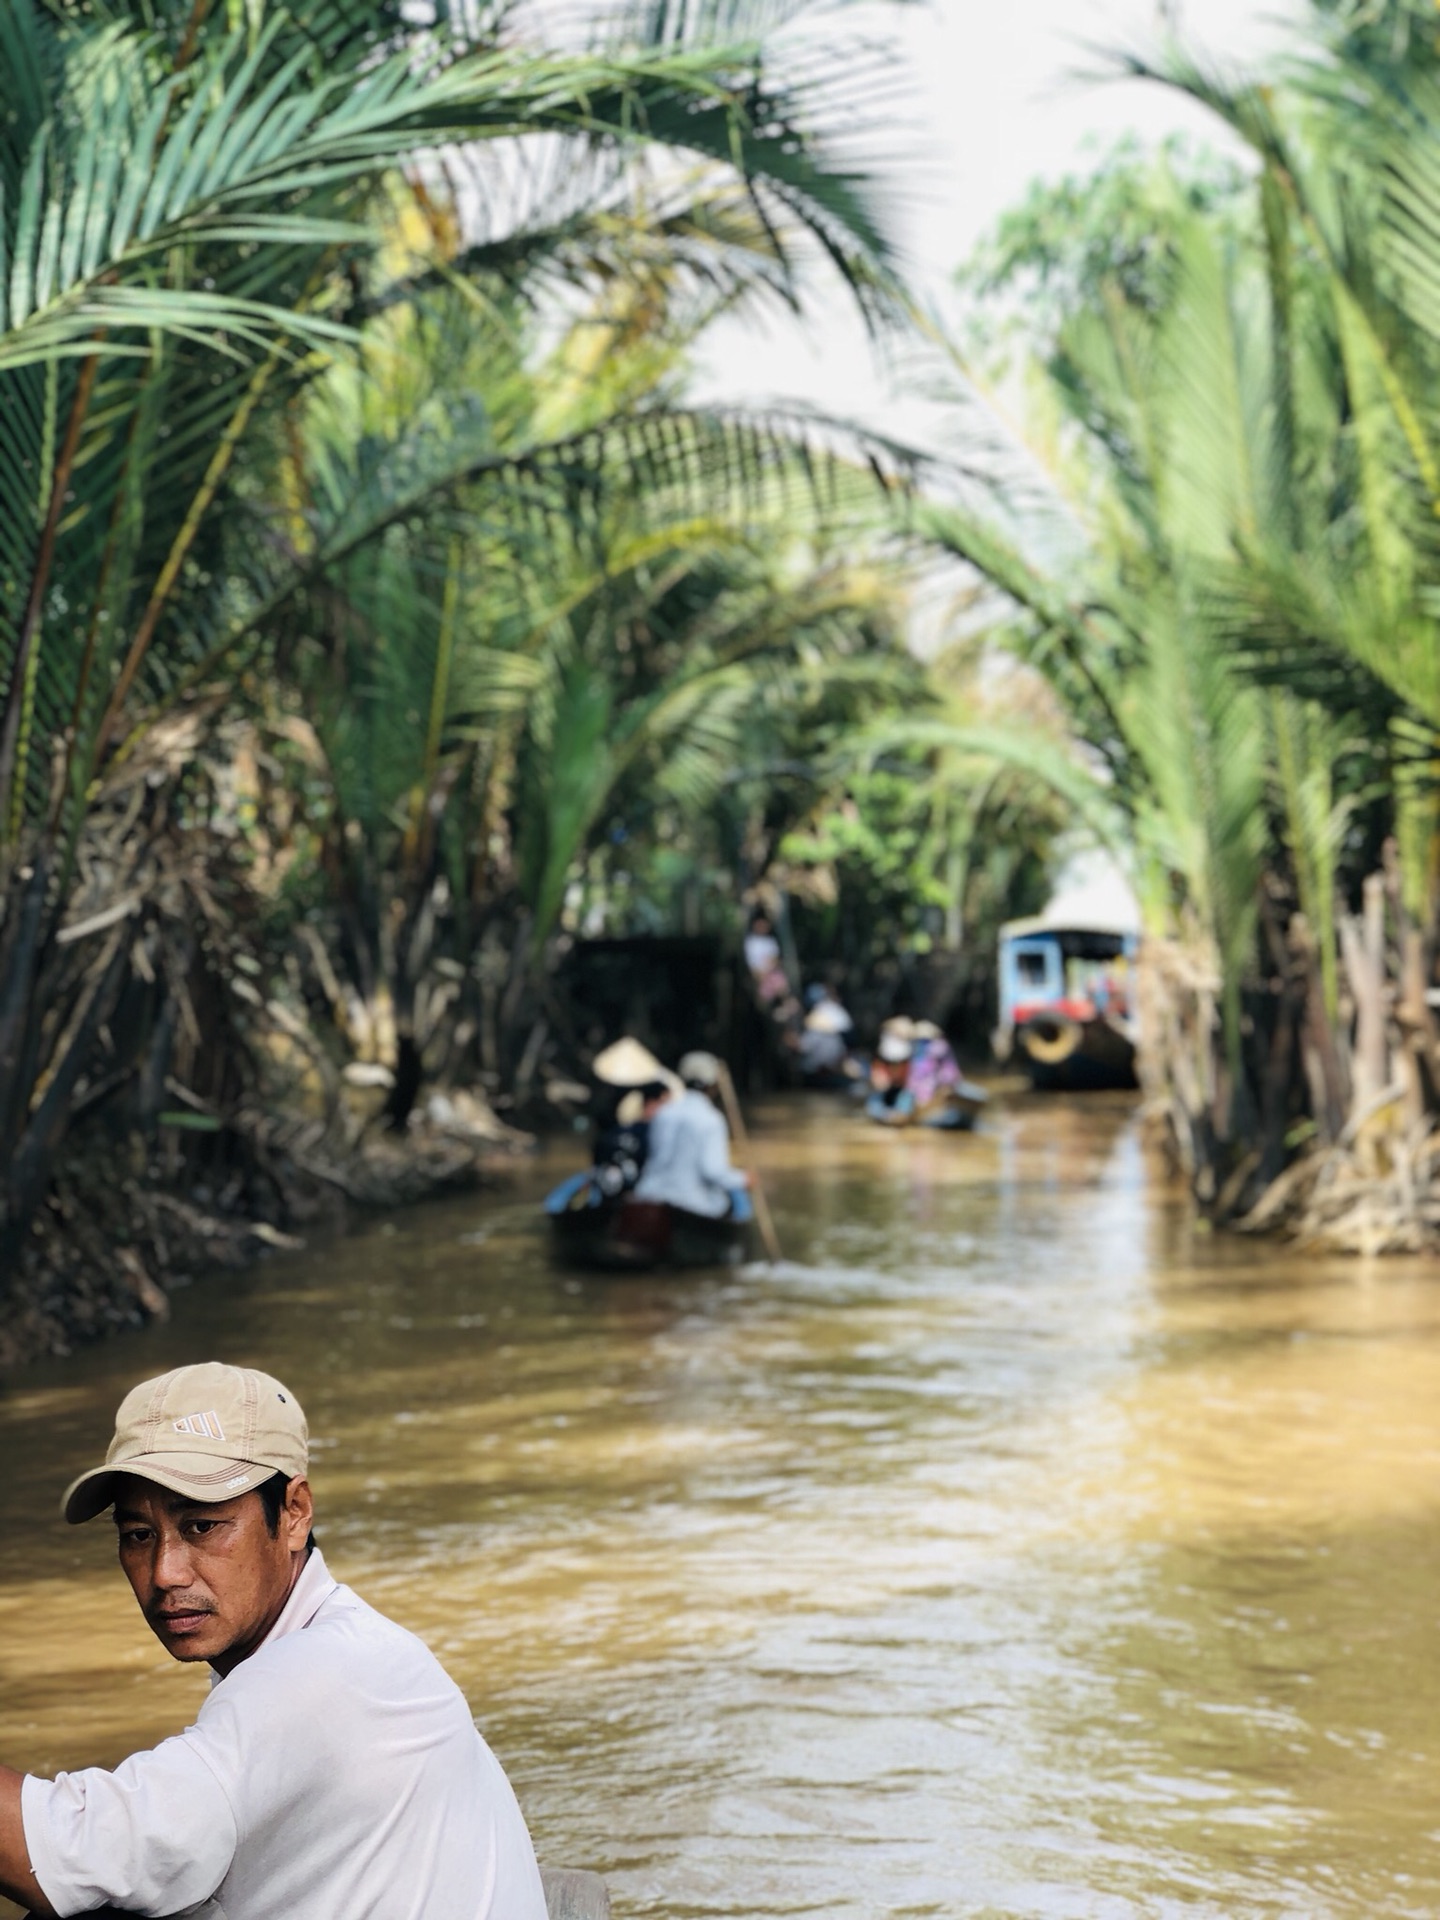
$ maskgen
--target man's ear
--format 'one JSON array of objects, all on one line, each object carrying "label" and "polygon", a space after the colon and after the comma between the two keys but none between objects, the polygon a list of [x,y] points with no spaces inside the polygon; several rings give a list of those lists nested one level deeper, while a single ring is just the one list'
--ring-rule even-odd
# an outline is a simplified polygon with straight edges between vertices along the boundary
[{"label": "man's ear", "polygon": [[281,1524],[289,1551],[299,1552],[305,1549],[313,1523],[313,1499],[308,1480],[303,1476],[296,1476],[288,1484],[281,1516]]}]

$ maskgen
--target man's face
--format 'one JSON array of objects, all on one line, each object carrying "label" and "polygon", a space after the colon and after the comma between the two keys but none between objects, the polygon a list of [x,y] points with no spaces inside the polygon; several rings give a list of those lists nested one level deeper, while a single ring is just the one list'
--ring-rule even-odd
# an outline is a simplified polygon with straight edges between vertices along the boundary
[{"label": "man's face", "polygon": [[304,1479],[291,1481],[275,1535],[270,1534],[261,1497],[256,1491],[224,1502],[202,1503],[166,1490],[137,1476],[125,1475],[119,1484],[115,1506],[120,1561],[147,1622],[169,1652],[180,1661],[208,1661],[226,1674],[258,1646],[278,1618],[303,1563],[312,1515],[310,1492]]}]

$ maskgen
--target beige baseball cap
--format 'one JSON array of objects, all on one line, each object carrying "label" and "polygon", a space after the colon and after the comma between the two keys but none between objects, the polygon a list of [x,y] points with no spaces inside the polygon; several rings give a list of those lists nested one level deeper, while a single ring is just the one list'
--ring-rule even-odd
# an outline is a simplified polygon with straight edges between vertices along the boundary
[{"label": "beige baseball cap", "polygon": [[210,1362],[182,1367],[136,1386],[121,1403],[105,1464],[79,1475],[61,1500],[63,1517],[73,1525],[94,1518],[114,1502],[118,1476],[131,1473],[201,1502],[232,1500],[280,1472],[293,1478],[308,1471],[308,1427],[301,1407],[289,1390],[271,1376],[257,1370]]}]

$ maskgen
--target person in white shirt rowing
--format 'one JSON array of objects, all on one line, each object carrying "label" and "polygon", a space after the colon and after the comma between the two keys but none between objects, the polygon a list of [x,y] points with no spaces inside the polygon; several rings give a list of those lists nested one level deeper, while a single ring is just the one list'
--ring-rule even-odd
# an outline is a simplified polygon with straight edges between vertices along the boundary
[{"label": "person in white shirt rowing", "polygon": [[731,1166],[727,1125],[716,1105],[722,1068],[715,1056],[699,1051],[686,1054],[679,1063],[682,1091],[659,1106],[651,1119],[646,1163],[633,1195],[638,1201],[661,1202],[705,1217],[720,1218],[730,1211],[735,1191],[750,1186],[750,1175]]},{"label": "person in white shirt rowing", "polygon": [[76,1479],[63,1498],[64,1518],[79,1524],[113,1507],[121,1564],[149,1626],[175,1659],[211,1664],[213,1686],[192,1727],[110,1770],[92,1767],[47,1780],[0,1766],[0,1891],[48,1917],[109,1911],[217,1920],[546,1920],[545,1897],[530,1837],[510,1784],[476,1728],[464,1698],[425,1645],[332,1578],[313,1539],[306,1417],[288,1388],[262,1372],[209,1363],[181,1368],[136,1387],[122,1403],[106,1462]]}]

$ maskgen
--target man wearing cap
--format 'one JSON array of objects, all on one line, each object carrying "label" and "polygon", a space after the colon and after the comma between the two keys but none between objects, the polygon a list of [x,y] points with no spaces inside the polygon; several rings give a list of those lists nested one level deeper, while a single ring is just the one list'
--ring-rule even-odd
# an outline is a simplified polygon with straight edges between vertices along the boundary
[{"label": "man wearing cap", "polygon": [[123,1400],[105,1465],[82,1474],[65,1493],[64,1518],[82,1523],[113,1507],[121,1563],[150,1628],[177,1660],[210,1663],[213,1686],[192,1727],[109,1771],[95,1767],[45,1780],[0,1767],[0,1891],[46,1915],[71,1916],[112,1908],[136,1914],[238,1920],[545,1920],[545,1898],[528,1832],[508,1780],[476,1730],[464,1698],[425,1646],[332,1578],[312,1537],[307,1422],[282,1383],[256,1370],[204,1363],[140,1384]]},{"label": "man wearing cap", "polygon": [[659,1106],[651,1122],[646,1163],[634,1193],[637,1200],[662,1203],[713,1219],[730,1211],[734,1192],[749,1185],[748,1175],[730,1164],[728,1130],[715,1102],[722,1069],[720,1061],[707,1052],[691,1052],[678,1063],[683,1092]]}]

